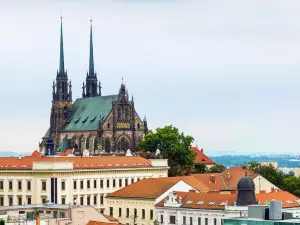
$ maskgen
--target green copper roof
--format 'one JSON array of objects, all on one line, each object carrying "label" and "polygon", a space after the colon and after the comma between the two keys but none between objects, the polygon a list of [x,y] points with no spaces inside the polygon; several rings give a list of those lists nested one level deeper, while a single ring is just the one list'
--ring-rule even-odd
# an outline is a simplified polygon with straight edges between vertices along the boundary
[{"label": "green copper roof", "polygon": [[64,152],[68,149],[70,148],[70,142],[67,140],[63,140],[57,149],[56,152]]},{"label": "green copper roof", "polygon": [[90,49],[89,64],[89,75],[93,75],[94,73],[94,65],[93,50],[93,46],[92,31],[92,22],[91,20],[90,33]]},{"label": "green copper roof", "polygon": [[103,117],[104,121],[112,109],[112,101],[118,100],[118,95],[111,95],[109,96],[100,96],[84,98],[77,99],[73,104],[72,109],[72,116],[70,120],[66,124],[61,131],[78,131],[93,130],[97,130],[99,125],[99,120]]},{"label": "green copper roof", "polygon": [[49,137],[50,133],[50,129],[49,127],[47,131],[44,136],[45,137]]},{"label": "green copper roof", "polygon": [[64,57],[63,42],[63,36],[62,21],[62,16],[61,19],[61,24],[60,39],[60,56],[59,67],[59,71],[60,73],[64,73]]}]

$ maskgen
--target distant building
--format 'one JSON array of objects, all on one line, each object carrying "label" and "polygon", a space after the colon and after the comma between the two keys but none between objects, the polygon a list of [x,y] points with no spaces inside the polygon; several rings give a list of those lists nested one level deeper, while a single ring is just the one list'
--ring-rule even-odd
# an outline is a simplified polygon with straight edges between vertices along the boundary
[{"label": "distant building", "polygon": [[196,147],[191,147],[191,150],[196,153],[196,156],[194,162],[200,164],[205,164],[208,168],[213,167],[211,166],[215,165],[215,162],[214,161],[204,154],[204,150],[202,149],[200,150]]},{"label": "distant building", "polygon": [[210,190],[208,188],[196,179],[190,176],[184,176],[182,177],[173,177],[155,178],[145,179],[130,185],[110,194],[106,197],[107,199],[106,212],[109,212],[109,215],[117,218],[120,222],[125,224],[152,225],[156,217],[155,209],[155,205],[167,196],[170,192],[177,191],[185,191],[192,190],[196,192],[206,192]]},{"label": "distant building", "polygon": [[291,173],[295,175],[293,176],[300,176],[300,168],[291,168],[283,167],[279,167],[279,170],[283,172],[285,174],[289,174]]},{"label": "distant building", "polygon": [[266,179],[260,175],[255,173],[251,170],[246,168],[240,167],[232,167],[220,173],[195,174],[192,174],[192,175],[212,190],[215,191],[228,191],[237,190],[237,185],[240,179],[245,176],[245,174],[253,179],[256,188],[255,192],[257,193],[265,191],[266,192],[270,192],[279,189],[279,188],[274,185]]},{"label": "distant building", "polygon": [[278,163],[276,162],[259,162],[259,165],[262,166],[271,166],[275,168],[278,168]]},{"label": "distant building", "polygon": [[80,157],[70,156],[44,157],[35,152],[33,156],[19,157],[0,157],[0,206],[9,206],[39,204],[49,201],[55,204],[91,205],[103,212],[105,208],[106,201],[105,196],[121,188],[146,178],[166,177],[168,172],[167,160],[159,159],[147,159],[137,156],[94,156]]}]

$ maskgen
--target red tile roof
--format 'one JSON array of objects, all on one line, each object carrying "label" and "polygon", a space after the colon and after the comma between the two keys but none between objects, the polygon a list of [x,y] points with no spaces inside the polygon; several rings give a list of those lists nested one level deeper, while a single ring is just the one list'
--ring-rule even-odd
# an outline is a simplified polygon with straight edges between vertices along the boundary
[{"label": "red tile roof", "polygon": [[[188,208],[211,209],[225,209],[225,204],[228,206],[233,206],[237,198],[237,194],[230,193],[212,192],[206,193],[184,192],[176,192],[176,194],[182,198],[182,203],[181,208]],[[282,207],[285,208],[300,207],[300,199],[288,192],[284,191],[275,191],[277,192],[264,193],[260,193],[256,194],[256,199],[260,205],[265,205],[268,201],[275,200],[282,201]],[[164,207],[164,200],[163,200],[156,205],[162,207]]]},{"label": "red tile roof", "polygon": [[116,221],[118,223],[111,223],[110,221],[110,223],[95,221],[90,221],[85,225],[109,225],[116,224],[123,225],[121,224]]},{"label": "red tile roof", "polygon": [[17,157],[0,157],[0,170],[31,170],[33,166],[33,162],[73,162],[73,169],[99,169],[120,168],[137,168],[152,167],[151,161],[147,159],[137,156],[108,156],[100,157],[102,156],[84,157],[44,157],[26,156],[21,158]]},{"label": "red tile roof", "polygon": [[215,162],[207,156],[204,154],[203,149],[200,150],[196,147],[192,147],[190,148],[193,152],[197,153],[196,154],[194,162],[196,163],[200,163],[208,165],[215,164]]},{"label": "red tile roof", "polygon": [[41,157],[41,153],[36,150],[32,153],[31,157]]},{"label": "red tile roof", "polygon": [[60,153],[59,155],[62,156],[67,156],[72,154],[73,153],[73,149],[68,149],[65,151]]},{"label": "red tile roof", "polygon": [[209,188],[207,187],[196,179],[190,176],[185,176],[181,177],[171,177],[157,178],[153,178],[143,179],[139,181],[128,186],[118,190],[108,195],[108,197],[134,198],[138,198],[155,199],[162,195],[164,193],[181,180],[182,180],[197,190],[205,192],[209,191]]},{"label": "red tile roof", "polygon": [[102,214],[109,220],[112,221],[117,221],[119,220],[111,216],[106,215]]},{"label": "red tile roof", "polygon": [[254,173],[252,170],[240,167],[232,167],[220,173],[216,173],[198,174],[193,174],[191,175],[200,181],[209,188],[214,191],[229,190],[237,190],[237,185],[240,179],[245,176],[246,172],[248,177],[249,175],[253,180],[259,174]]}]

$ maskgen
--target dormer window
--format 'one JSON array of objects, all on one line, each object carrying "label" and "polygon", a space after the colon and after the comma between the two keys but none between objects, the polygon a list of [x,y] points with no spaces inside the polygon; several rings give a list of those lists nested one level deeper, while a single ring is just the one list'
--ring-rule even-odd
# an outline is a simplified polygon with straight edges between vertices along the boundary
[{"label": "dormer window", "polygon": [[138,122],[137,127],[139,130],[140,128],[140,124]]},{"label": "dormer window", "polygon": [[110,127],[110,123],[108,123],[107,126],[108,130]]}]

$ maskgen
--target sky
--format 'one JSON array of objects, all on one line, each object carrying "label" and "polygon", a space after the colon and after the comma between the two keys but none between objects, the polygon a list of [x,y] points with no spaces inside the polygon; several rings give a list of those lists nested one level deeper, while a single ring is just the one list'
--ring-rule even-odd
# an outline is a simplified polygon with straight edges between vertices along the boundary
[{"label": "sky", "polygon": [[95,69],[102,84],[102,94],[106,95],[118,93],[122,77],[130,95],[134,96],[136,109],[141,118],[146,115],[150,130],[172,124],[188,135],[193,136],[197,145],[207,153],[215,151],[260,152],[299,152],[300,114],[300,13],[300,2],[289,0],[282,1],[272,0],[227,0],[99,0],[95,1],[69,0],[54,1],[12,0],[1,2],[0,13],[0,72],[1,76],[0,89],[1,108],[0,113],[0,151],[30,152],[38,148],[39,142],[49,126],[52,91],[52,83],[59,65],[60,16],[63,15],[63,24],[65,67],[73,86],[73,99],[81,96],[81,85],[85,78],[88,67],[90,17],[93,21],[94,53]]}]

